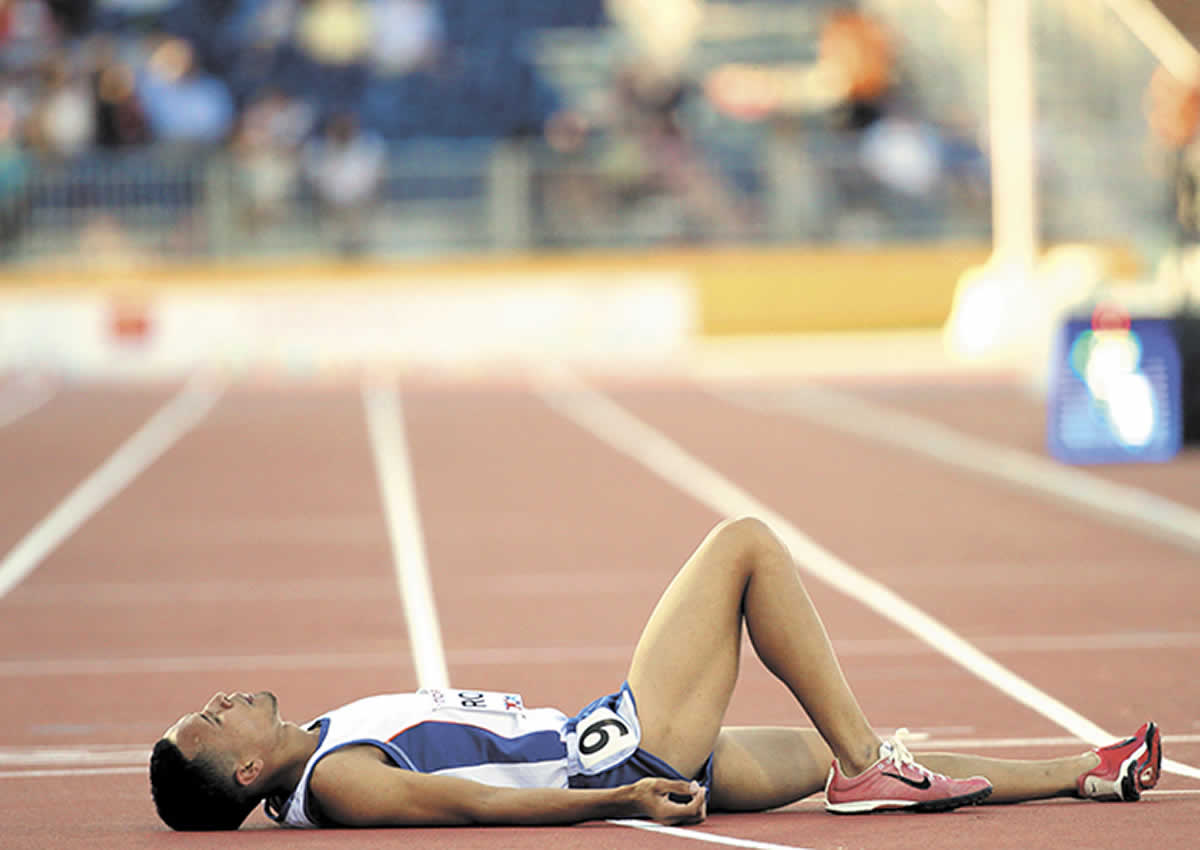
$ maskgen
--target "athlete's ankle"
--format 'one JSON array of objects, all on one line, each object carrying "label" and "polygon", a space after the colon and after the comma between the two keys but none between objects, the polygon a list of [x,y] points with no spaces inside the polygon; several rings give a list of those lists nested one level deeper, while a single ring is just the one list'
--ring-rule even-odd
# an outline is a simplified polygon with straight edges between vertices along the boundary
[{"label": "athlete's ankle", "polygon": [[1074,771],[1076,780],[1080,777],[1099,767],[1102,761],[1098,753],[1092,751],[1081,755],[1075,760]]},{"label": "athlete's ankle", "polygon": [[877,740],[870,744],[861,746],[855,750],[839,753],[835,753],[842,775],[848,779],[856,777],[871,768],[880,759],[880,748],[882,741]]}]

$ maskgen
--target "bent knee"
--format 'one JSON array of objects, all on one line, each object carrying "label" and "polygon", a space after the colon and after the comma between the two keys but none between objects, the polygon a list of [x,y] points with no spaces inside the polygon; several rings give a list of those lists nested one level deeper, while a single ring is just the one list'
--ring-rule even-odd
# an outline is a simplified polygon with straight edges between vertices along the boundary
[{"label": "bent knee", "polygon": [[751,555],[768,550],[777,550],[784,548],[778,537],[766,523],[754,516],[743,516],[725,520],[716,526],[712,533],[713,538],[721,540],[722,544],[730,546],[738,553]]}]

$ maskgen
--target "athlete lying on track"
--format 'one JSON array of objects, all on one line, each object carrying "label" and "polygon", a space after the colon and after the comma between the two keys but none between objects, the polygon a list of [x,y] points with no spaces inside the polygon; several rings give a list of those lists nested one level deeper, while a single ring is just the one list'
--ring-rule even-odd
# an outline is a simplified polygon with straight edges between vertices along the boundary
[{"label": "athlete lying on track", "polygon": [[[1126,741],[1071,757],[1040,761],[1021,761],[929,753],[917,764],[899,739],[879,740],[844,679],[825,632],[786,548],[761,521],[741,519],[722,523],[707,536],[664,593],[638,642],[624,687],[570,718],[555,709],[525,709],[517,695],[448,690],[370,697],[331,711],[304,727],[281,720],[273,694],[216,694],[202,711],[182,716],[155,746],[149,769],[153,794],[161,819],[176,829],[236,829],[260,800],[277,822],[296,827],[503,824],[563,824],[600,818],[643,817],[674,824],[699,823],[709,811],[757,811],[789,804],[825,788],[827,810],[842,814],[900,808],[934,812],[982,802],[1010,802],[1056,796],[1134,801],[1158,780],[1161,757],[1160,736],[1151,722]],[[788,686],[817,729],[721,726],[736,681],[743,623],[764,665]]]}]

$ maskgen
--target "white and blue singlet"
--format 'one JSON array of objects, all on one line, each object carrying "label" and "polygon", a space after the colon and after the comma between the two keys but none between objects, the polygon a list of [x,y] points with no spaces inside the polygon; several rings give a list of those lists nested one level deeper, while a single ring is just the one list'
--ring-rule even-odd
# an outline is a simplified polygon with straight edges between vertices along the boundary
[{"label": "white and blue singlet", "polygon": [[[572,718],[554,708],[526,708],[519,694],[458,689],[424,689],[414,693],[377,695],[361,699],[321,715],[305,728],[320,730],[319,746],[306,764],[300,780],[290,796],[279,805],[265,804],[267,815],[284,826],[302,828],[328,826],[311,797],[309,786],[314,767],[327,755],[349,746],[370,745],[382,751],[394,767],[421,773],[456,776],[495,786],[515,788],[598,788],[625,785],[647,776],[686,779],[667,763],[640,748],[641,731],[633,695],[626,682],[618,692],[597,699]],[[697,780],[711,787],[712,763],[710,756]]]}]

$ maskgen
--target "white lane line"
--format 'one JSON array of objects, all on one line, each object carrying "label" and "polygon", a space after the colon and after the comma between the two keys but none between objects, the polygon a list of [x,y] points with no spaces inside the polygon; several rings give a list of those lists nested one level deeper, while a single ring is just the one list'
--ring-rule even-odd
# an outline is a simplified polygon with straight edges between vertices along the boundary
[{"label": "white lane line", "polygon": [[76,767],[87,765],[119,766],[148,763],[151,751],[145,747],[132,747],[120,745],[92,745],[78,747],[58,746],[36,747],[12,747],[0,748],[0,768],[65,766]]},{"label": "white lane line", "polygon": [[0,388],[0,428],[8,426],[38,410],[50,401],[57,393],[57,386],[48,379],[25,376]]},{"label": "white lane line", "polygon": [[[913,750],[929,750],[933,749],[947,751],[993,749],[1019,749],[1084,745],[1088,743],[1078,738],[1065,736],[1051,737],[974,738],[929,738],[921,740],[914,738],[905,738],[906,745]],[[1164,734],[1160,737],[1164,746],[1179,744],[1200,744],[1200,734],[1186,734],[1168,735]]]},{"label": "white lane line", "polygon": [[772,393],[770,401],[756,395],[708,390],[720,399],[761,411],[788,413],[867,440],[886,444],[1022,488],[1037,490],[1073,506],[1095,512],[1140,531],[1200,552],[1200,511],[1141,489],[1111,482],[1077,468],[1067,466],[1021,450],[1001,446],[965,434],[950,427],[823,387],[808,386]]},{"label": "white lane line", "polygon": [[239,603],[339,600],[365,601],[378,600],[394,590],[394,578],[374,579],[343,577],[323,579],[297,579],[279,587],[266,584],[260,579],[223,579],[219,582],[208,581],[114,582],[101,581],[45,582],[20,588],[5,601],[8,608],[20,607],[53,609],[59,606],[113,608],[142,606],[148,604],[172,604],[185,598],[189,605],[212,603],[227,605],[232,598]]},{"label": "white lane line", "polygon": [[[564,369],[545,375],[539,391],[548,405],[608,445],[630,457],[722,516],[755,515],[772,527],[788,545],[800,569],[858,601],[927,644],[984,681],[1083,740],[1101,746],[1119,738],[992,659],[956,633],[879,582],[869,578],[816,543],[791,522],[679,446]],[[1164,759],[1164,770],[1200,779],[1200,769]]]},{"label": "white lane line", "polygon": [[807,850],[795,845],[789,845],[738,838],[692,829],[666,826],[646,821],[627,819],[606,821],[612,824],[667,835],[704,842],[736,847],[751,848],[755,850]]},{"label": "white lane line", "polygon": [[390,383],[364,383],[363,394],[369,436],[384,507],[385,517],[393,552],[397,583],[404,609],[418,685],[422,688],[449,687],[449,678],[438,618],[433,595],[407,445],[402,407],[397,390]]},{"label": "white lane line", "polygon": [[[150,673],[169,674],[204,672],[221,672],[388,668],[403,667],[415,661],[395,652],[373,651],[282,654],[136,657],[120,658],[35,658],[0,660],[0,678],[117,675]],[[627,662],[630,651],[629,646],[615,646],[498,648],[451,650],[443,658],[461,666],[492,666],[517,663],[550,665],[576,662]]]},{"label": "white lane line", "polygon": [[[231,671],[353,669],[402,666],[412,660],[390,651],[334,651],[319,653],[232,655],[44,658],[0,658],[0,677],[30,677],[121,675],[148,673],[169,674]],[[1147,633],[1127,636],[1031,636],[1026,640],[1001,638],[975,640],[976,647],[994,652],[1070,653],[1157,648],[1200,648],[1200,634],[1186,633],[1179,635]],[[457,666],[544,665],[589,662],[627,662],[631,648],[625,644],[551,647],[492,647],[451,649],[444,652],[447,663]],[[839,657],[884,657],[932,654],[937,651],[921,640],[901,639],[833,639],[833,645]]]},{"label": "white lane line", "polygon": [[52,778],[89,776],[148,774],[148,765],[135,767],[116,767],[74,768],[27,770],[0,771],[0,779]]},{"label": "white lane line", "polygon": [[225,384],[194,376],[172,399],[144,424],[34,528],[0,562],[0,599],[27,576],[57,547],[111,500],[209,413],[224,389]]}]

